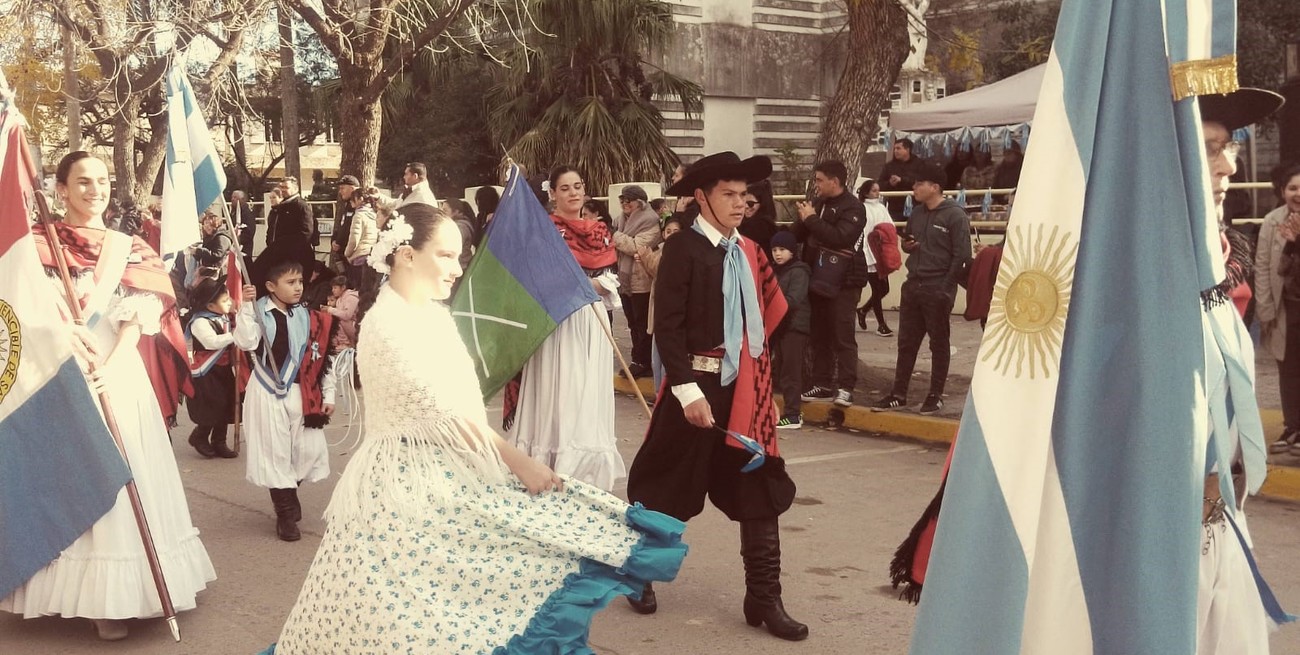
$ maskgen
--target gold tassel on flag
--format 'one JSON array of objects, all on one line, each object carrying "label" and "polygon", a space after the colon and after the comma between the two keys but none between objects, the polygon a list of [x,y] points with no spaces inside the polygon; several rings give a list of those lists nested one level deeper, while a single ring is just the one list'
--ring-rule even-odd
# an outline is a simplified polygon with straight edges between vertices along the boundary
[{"label": "gold tassel on flag", "polygon": [[1226,94],[1239,90],[1236,54],[1230,54],[1210,59],[1176,62],[1171,65],[1171,76],[1174,98],[1177,102],[1193,96],[1216,94]]}]

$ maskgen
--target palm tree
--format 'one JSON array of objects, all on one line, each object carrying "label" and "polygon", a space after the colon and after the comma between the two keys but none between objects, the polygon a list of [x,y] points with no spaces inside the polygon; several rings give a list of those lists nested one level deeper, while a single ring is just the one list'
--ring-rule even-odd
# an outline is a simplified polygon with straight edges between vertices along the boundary
[{"label": "palm tree", "polygon": [[487,94],[489,126],[495,139],[506,146],[509,156],[532,171],[544,171],[556,164],[570,164],[583,171],[589,188],[600,189],[616,181],[661,179],[678,161],[662,134],[663,117],[652,101],[656,97],[679,101],[688,115],[698,114],[703,104],[700,85],[676,76],[646,61],[646,54],[671,42],[674,24],[670,5],[658,0],[537,0],[530,11],[542,36],[525,48],[514,49],[504,56],[506,65],[499,73],[499,80]]}]

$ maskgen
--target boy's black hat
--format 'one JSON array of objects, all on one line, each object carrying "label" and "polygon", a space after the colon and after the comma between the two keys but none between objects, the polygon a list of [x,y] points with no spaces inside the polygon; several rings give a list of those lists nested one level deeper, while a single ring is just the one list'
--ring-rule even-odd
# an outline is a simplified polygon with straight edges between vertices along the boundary
[{"label": "boy's black hat", "polygon": [[222,294],[227,293],[227,276],[223,275],[216,278],[204,278],[189,292],[190,304],[192,308],[203,308],[217,300]]},{"label": "boy's black hat", "polygon": [[268,275],[271,270],[284,262],[293,261],[299,264],[305,276],[310,274],[316,262],[315,253],[304,237],[287,237],[275,241],[264,250],[256,256],[249,272],[252,284],[256,287],[259,297],[267,294],[265,284],[268,280]]}]

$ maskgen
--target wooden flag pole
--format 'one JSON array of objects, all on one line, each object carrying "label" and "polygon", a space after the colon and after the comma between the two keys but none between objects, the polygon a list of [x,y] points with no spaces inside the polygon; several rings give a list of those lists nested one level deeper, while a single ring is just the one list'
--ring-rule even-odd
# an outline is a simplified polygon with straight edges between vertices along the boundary
[{"label": "wooden flag pole", "polygon": [[590,307],[592,311],[598,313],[598,319],[612,347],[619,362],[624,375],[629,381],[648,418],[652,418],[652,412],[639,386],[617,344],[612,333],[611,328],[605,317],[599,315],[602,310],[594,302]]},{"label": "wooden flag pole", "polygon": [[[241,453],[242,428],[242,399],[239,391],[240,369],[244,358],[242,350],[232,344],[232,370],[234,377],[234,411],[233,422],[232,449],[237,455]],[[220,203],[223,217],[232,240],[231,248],[235,254],[234,261],[241,280],[241,290],[244,285],[251,284],[246,268],[238,233],[231,218],[229,208],[223,199]],[[244,303],[243,299],[239,297],[239,303]]]},{"label": "wooden flag pole", "polygon": [[[140,536],[162,607],[163,615],[169,626],[174,640],[180,642],[180,633],[175,611],[134,478],[126,482],[126,488]],[[76,325],[85,325],[81,305],[68,269],[67,262],[45,197],[37,185],[34,195],[41,222],[45,229],[49,247],[55,259],[63,284],[68,307]],[[130,469],[130,463],[110,401],[108,391],[99,391],[98,397],[105,422],[122,458]],[[90,361],[89,366],[91,374],[100,368],[96,362]]]}]

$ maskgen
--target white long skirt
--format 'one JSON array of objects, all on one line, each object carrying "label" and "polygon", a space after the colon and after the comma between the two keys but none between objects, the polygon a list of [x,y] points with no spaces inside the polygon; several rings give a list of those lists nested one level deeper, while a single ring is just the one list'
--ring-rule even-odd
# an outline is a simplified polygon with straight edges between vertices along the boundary
[{"label": "white long skirt", "polygon": [[617,449],[614,425],[613,350],[605,331],[608,326],[607,313],[597,305],[597,312],[587,307],[578,310],[557,327],[524,367],[516,419],[507,436],[513,444],[532,457],[548,465],[559,474],[576,478],[603,490],[610,491],[617,480],[626,476],[626,466]]},{"label": "white long skirt", "polygon": [[284,399],[278,399],[255,380],[250,380],[245,397],[243,416],[243,434],[247,437],[246,479],[255,485],[272,489],[296,488],[300,481],[314,482],[327,478],[330,472],[328,446],[323,429],[310,429],[303,426],[302,395],[298,384],[294,384]]},{"label": "white long skirt", "polygon": [[1267,655],[1269,651],[1269,634],[1272,628],[1240,541],[1230,525],[1224,522],[1207,528],[1209,533],[1203,536],[1203,546],[1199,571],[1197,621],[1198,635],[1197,655]]},{"label": "white long skirt", "polygon": [[[26,618],[48,615],[102,619],[148,618],[161,615],[162,609],[125,487],[121,490],[112,509],[50,563],[0,603],[0,610],[22,615]],[[141,359],[136,355],[122,362],[121,378],[110,385],[110,399],[175,610],[182,611],[196,608],[196,594],[217,576],[189,514],[185,493],[161,411]],[[103,320],[96,331],[101,343],[113,343],[116,338],[106,326],[111,321]]]}]

